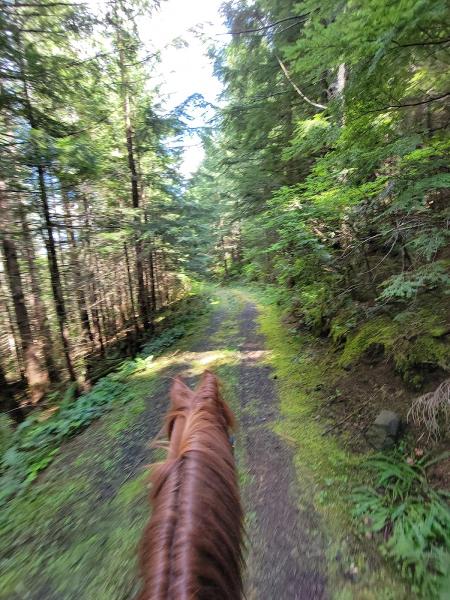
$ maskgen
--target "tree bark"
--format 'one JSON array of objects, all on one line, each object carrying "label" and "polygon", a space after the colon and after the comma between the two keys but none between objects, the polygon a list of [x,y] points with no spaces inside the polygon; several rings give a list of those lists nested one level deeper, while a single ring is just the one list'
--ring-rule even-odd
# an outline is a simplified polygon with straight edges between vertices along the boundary
[{"label": "tree bark", "polygon": [[[137,210],[140,206],[140,199],[139,186],[134,147],[133,131],[131,119],[130,99],[129,90],[128,76],[122,41],[118,30],[119,61],[121,80],[122,102],[125,131],[128,165],[131,178],[131,191],[132,207]],[[149,318],[144,277],[143,256],[143,248],[142,242],[139,238],[139,232],[140,218],[136,213],[135,220],[135,224],[136,230],[135,235],[136,267],[138,302],[140,315],[144,329],[149,328]]]},{"label": "tree bark", "polygon": [[128,287],[129,291],[132,314],[133,321],[137,337],[139,334],[139,328],[138,323],[136,318],[135,299],[134,301],[133,285],[130,268],[130,264],[128,250],[127,245],[128,244],[124,243],[124,250],[126,266],[128,283]]},{"label": "tree bark", "polygon": [[67,316],[58,264],[52,223],[51,221],[45,179],[45,173],[43,165],[37,165],[38,173],[40,197],[44,216],[44,221],[46,232],[46,237],[45,242],[49,267],[52,291],[58,323],[58,326],[67,370],[71,381],[76,381],[76,376],[70,354],[70,350],[67,327]]},{"label": "tree bark", "polygon": [[85,293],[83,288],[82,275],[82,271],[80,263],[78,259],[78,248],[72,226],[72,217],[69,199],[65,189],[62,193],[63,206],[66,222],[66,227],[67,237],[69,244],[69,254],[70,268],[73,279],[73,283],[79,316],[80,321],[86,343],[91,345],[95,342],[91,328]]},{"label": "tree bark", "polygon": [[38,350],[38,346],[34,341],[29,317],[25,301],[22,278],[15,244],[13,240],[3,235],[2,246],[5,262],[5,268],[14,308],[15,317],[20,337],[20,341],[24,363],[25,376],[29,390],[31,400],[34,403],[38,402],[44,394],[48,385],[48,374],[43,367],[39,358]]},{"label": "tree bark", "polygon": [[7,381],[2,367],[0,364],[0,410],[7,412],[10,417],[17,423],[21,423],[25,418],[24,411],[15,397],[10,385]]},{"label": "tree bark", "polygon": [[[69,376],[72,381],[76,381],[76,376],[71,359],[66,324],[67,318],[58,265],[55,242],[53,232],[53,228],[50,216],[47,191],[45,181],[45,170],[43,165],[40,160],[37,160],[36,168],[37,167],[39,192],[44,218],[44,222],[47,236],[45,242],[49,267],[52,291],[57,317],[60,336],[67,369]],[[21,54],[19,61],[21,71],[26,115],[31,129],[36,129],[36,124],[34,112],[28,89],[28,82],[23,58],[24,54],[22,42],[19,34],[17,31],[16,36],[17,45]]]},{"label": "tree bark", "polygon": [[42,345],[42,351],[50,380],[55,382],[60,380],[60,376],[53,357],[54,356],[51,331],[49,326],[46,307],[42,299],[42,292],[38,274],[36,270],[36,260],[33,242],[29,229],[24,206],[21,204],[19,212],[23,242],[24,254],[27,263],[31,286],[31,297],[34,315],[40,336],[40,341]]}]

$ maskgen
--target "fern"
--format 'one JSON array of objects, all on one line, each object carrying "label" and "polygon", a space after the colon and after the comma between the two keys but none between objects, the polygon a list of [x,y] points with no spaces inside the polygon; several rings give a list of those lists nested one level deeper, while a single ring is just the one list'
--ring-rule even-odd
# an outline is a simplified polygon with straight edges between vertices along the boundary
[{"label": "fern", "polygon": [[430,461],[425,457],[410,464],[398,452],[391,455],[376,456],[368,460],[367,465],[374,478],[374,486],[357,488],[351,496],[354,504],[353,515],[359,520],[363,518],[369,531],[381,537],[380,549],[385,556],[394,560],[399,566],[403,575],[411,580],[414,589],[427,599],[437,598],[444,587],[450,561],[450,510],[445,493],[433,489],[429,484],[427,477],[427,469],[436,462],[448,457],[448,453]]},{"label": "fern", "polygon": [[402,273],[390,277],[381,285],[385,288],[378,298],[384,300],[409,299],[415,296],[421,291],[426,289],[430,289],[441,286],[447,289],[450,283],[450,278],[443,262],[444,261],[437,261],[431,264],[422,266],[415,270]]}]

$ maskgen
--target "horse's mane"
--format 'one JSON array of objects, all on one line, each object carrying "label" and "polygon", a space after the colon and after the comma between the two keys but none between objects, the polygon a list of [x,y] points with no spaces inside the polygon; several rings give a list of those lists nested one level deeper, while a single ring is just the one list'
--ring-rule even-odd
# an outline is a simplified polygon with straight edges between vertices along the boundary
[{"label": "horse's mane", "polygon": [[167,460],[155,466],[151,475],[152,487],[151,501],[153,513],[144,533],[141,551],[141,565],[144,584],[138,600],[238,600],[242,594],[241,568],[242,564],[242,512],[229,433],[234,426],[233,414],[220,396],[217,377],[206,370],[197,389],[194,393],[177,377],[171,387],[171,408],[166,421],[166,428],[169,441]]}]

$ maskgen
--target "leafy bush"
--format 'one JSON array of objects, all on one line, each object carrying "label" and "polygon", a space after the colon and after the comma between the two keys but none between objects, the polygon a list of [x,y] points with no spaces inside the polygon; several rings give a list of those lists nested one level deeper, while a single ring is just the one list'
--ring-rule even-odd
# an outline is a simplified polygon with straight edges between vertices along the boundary
[{"label": "leafy bush", "polygon": [[181,338],[186,334],[186,327],[183,325],[177,325],[165,331],[156,338],[151,340],[143,346],[141,353],[145,357],[152,356],[156,356],[160,354],[169,347],[176,341]]},{"label": "leafy bush", "polygon": [[425,265],[411,272],[405,272],[392,276],[383,283],[384,289],[379,298],[384,300],[403,299],[410,299],[418,294],[418,292],[427,289],[432,289],[438,286],[444,286],[448,291],[450,283],[450,278],[447,272],[448,265],[444,264],[444,261],[436,261],[435,263]]},{"label": "leafy bush", "polygon": [[178,324],[148,342],[144,347],[140,356],[133,360],[124,361],[116,371],[99,380],[91,391],[74,400],[72,398],[72,389],[68,388],[58,411],[46,420],[40,420],[40,412],[34,412],[13,432],[4,428],[0,420],[0,439],[3,448],[3,432],[9,432],[8,443],[4,445],[4,451],[0,455],[0,505],[35,480],[39,473],[51,463],[58,452],[61,443],[87,427],[90,423],[110,410],[115,402],[125,403],[132,399],[132,392],[127,380],[131,375],[147,368],[153,357],[161,353],[186,333],[186,324]]},{"label": "leafy bush", "polygon": [[16,430],[13,436],[11,445],[3,455],[0,462],[0,471],[2,475],[0,487],[0,504],[19,491],[34,480],[40,472],[51,463],[58,451],[60,444],[66,439],[76,434],[105,413],[111,408],[111,404],[119,398],[124,402],[130,399],[126,385],[122,380],[124,369],[128,369],[129,374],[140,367],[135,361],[126,361],[119,371],[100,380],[91,391],[85,394],[70,404],[63,405],[54,415],[43,421],[39,420],[39,414],[35,413],[26,419]]},{"label": "leafy bush", "polygon": [[433,459],[425,457],[418,459],[406,458],[398,452],[388,455],[380,455],[370,458],[367,464],[374,477],[374,487],[358,487],[353,494],[354,509],[352,514],[359,519],[363,518],[365,525],[370,533],[375,534],[380,541],[380,548],[383,554],[392,559],[400,566],[402,574],[411,581],[413,589],[427,599],[438,598],[448,582],[448,576],[450,564],[450,508],[447,500],[448,496],[446,492],[433,489],[428,482],[427,469],[433,464],[447,457],[448,453]]}]

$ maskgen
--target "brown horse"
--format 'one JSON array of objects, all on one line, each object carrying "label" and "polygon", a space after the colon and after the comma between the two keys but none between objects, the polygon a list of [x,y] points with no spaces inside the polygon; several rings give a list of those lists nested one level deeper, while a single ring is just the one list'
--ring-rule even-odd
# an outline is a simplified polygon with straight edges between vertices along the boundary
[{"label": "brown horse", "polygon": [[234,416],[220,396],[217,376],[205,370],[197,389],[193,392],[177,377],[170,390],[171,406],[166,422],[168,456],[165,461],[155,466],[152,473],[152,515],[143,535],[141,554],[143,587],[138,600],[239,600],[242,595],[242,544],[243,520],[230,435],[234,427]]}]

